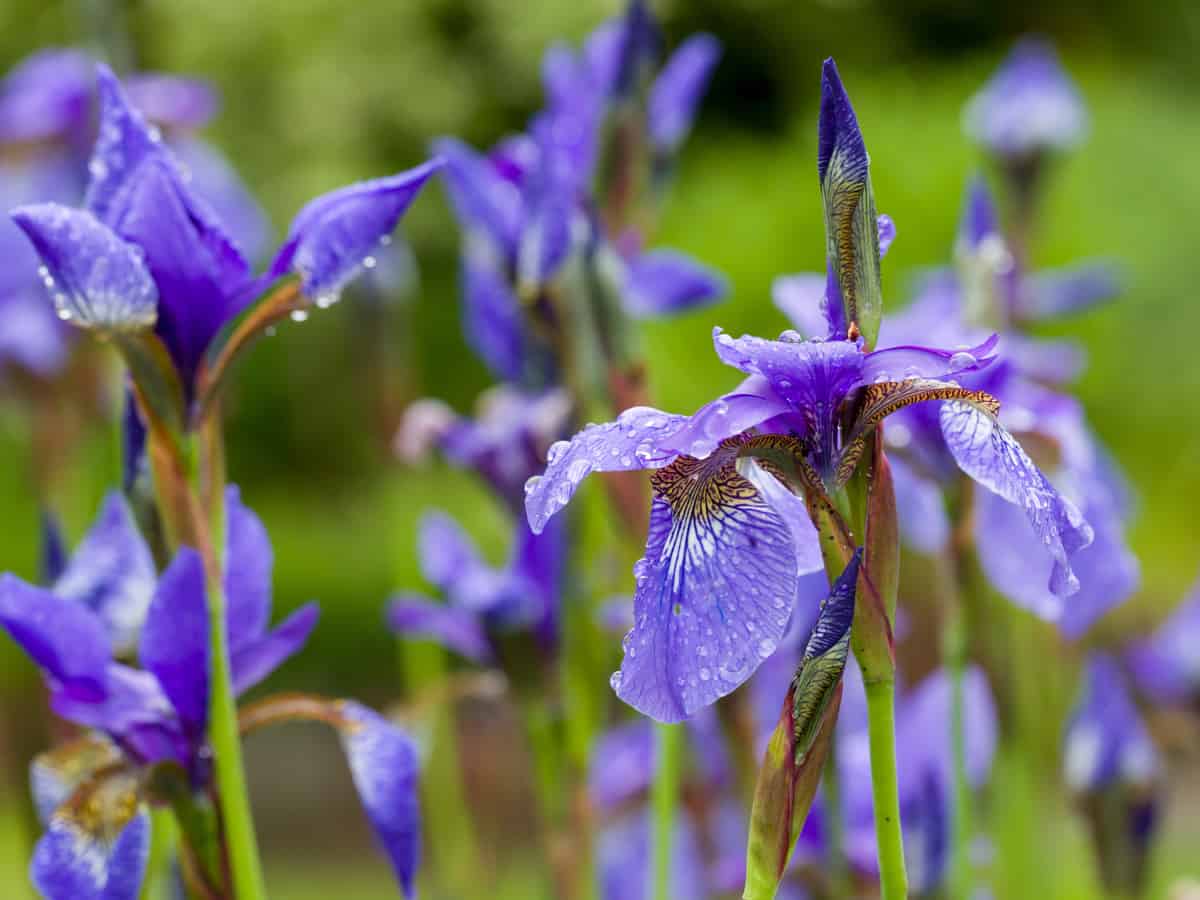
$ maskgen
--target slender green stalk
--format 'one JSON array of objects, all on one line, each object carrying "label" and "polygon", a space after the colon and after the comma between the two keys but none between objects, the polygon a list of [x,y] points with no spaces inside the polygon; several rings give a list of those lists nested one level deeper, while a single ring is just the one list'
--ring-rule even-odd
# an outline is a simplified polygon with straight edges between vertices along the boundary
[{"label": "slender green stalk", "polygon": [[907,900],[907,879],[901,826],[895,746],[895,686],[892,680],[868,682],[865,686],[868,711],[868,721],[873,800],[882,900]]},{"label": "slender green stalk", "polygon": [[671,900],[671,870],[672,844],[680,791],[682,755],[682,726],[656,724],[656,775],[652,790],[652,802],[653,830],[652,835],[653,861],[651,879],[652,889],[650,896],[657,900]]},{"label": "slender green stalk", "polygon": [[208,587],[210,617],[211,681],[209,740],[213,755],[217,799],[235,896],[239,900],[259,900],[266,895],[243,764],[236,705],[232,687],[226,627],[226,606],[223,588],[219,580],[210,577]]},{"label": "slender green stalk", "polygon": [[165,807],[151,809],[151,836],[150,853],[141,890],[139,896],[140,900],[152,900],[168,896],[172,871],[171,863],[175,856],[179,834],[179,830],[172,810]]},{"label": "slender green stalk", "polygon": [[825,762],[822,778],[825,799],[824,808],[825,813],[824,824],[828,834],[827,845],[827,864],[832,897],[851,897],[850,879],[845,852],[845,823],[843,814],[841,782],[837,764],[837,737],[836,732],[831,737],[830,751]]},{"label": "slender green stalk", "polygon": [[952,849],[950,879],[953,897],[970,897],[973,892],[973,871],[971,857],[971,848],[973,841],[973,797],[967,769],[965,692],[964,687],[965,631],[961,606],[955,602],[943,639],[945,663],[950,681],[950,717],[953,775],[952,806]]}]

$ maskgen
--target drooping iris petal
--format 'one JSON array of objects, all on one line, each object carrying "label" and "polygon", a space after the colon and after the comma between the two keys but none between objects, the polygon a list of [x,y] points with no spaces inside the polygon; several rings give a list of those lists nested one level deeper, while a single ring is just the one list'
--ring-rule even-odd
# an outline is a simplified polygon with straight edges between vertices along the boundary
[{"label": "drooping iris petal", "polygon": [[725,293],[726,287],[723,277],[684,254],[668,250],[659,250],[641,254],[628,263],[622,298],[626,311],[635,317],[654,317],[692,309],[715,302]]},{"label": "drooping iris petal", "polygon": [[785,520],[733,466],[734,451],[719,451],[705,461],[684,457],[653,476],[657,497],[653,504],[645,557],[636,565],[635,625],[624,641],[625,659],[611,682],[619,697],[639,711],[660,721],[680,721],[738,687],[777,647],[784,634],[796,592],[797,568],[793,534]]},{"label": "drooping iris petal", "polygon": [[259,518],[242,502],[239,489],[231,485],[226,488],[226,549],[224,583],[226,594],[227,624],[229,644],[232,652],[261,636],[269,625],[271,609],[271,579],[273,563],[273,551],[267,531]]},{"label": "drooping iris petal", "polygon": [[209,649],[209,619],[204,567],[200,555],[193,549],[185,547],[180,549],[161,577],[147,616],[140,641],[139,658],[144,669],[154,674],[188,734],[194,737],[203,736],[207,725],[211,668]]},{"label": "drooping iris petal", "polygon": [[496,170],[490,161],[457,139],[445,138],[433,142],[433,152],[445,161],[444,182],[460,225],[468,232],[487,235],[497,265],[515,258],[520,226],[521,200],[519,189]]},{"label": "drooping iris petal", "polygon": [[271,274],[277,276],[292,271],[300,273],[304,292],[311,297],[334,296],[362,269],[381,242],[386,241],[427,180],[442,166],[442,160],[434,159],[405,172],[344,187],[310,201],[293,220],[287,239],[279,251],[271,267]]},{"label": "drooping iris petal", "polygon": [[464,334],[469,344],[497,378],[518,383],[525,371],[527,360],[527,346],[519,301],[502,272],[490,261],[478,259],[469,251],[464,254],[462,266],[463,304],[462,313]]},{"label": "drooping iris petal", "polygon": [[1106,654],[1094,653],[1088,658],[1082,695],[1068,725],[1064,746],[1063,772],[1068,786],[1075,791],[1093,791],[1115,784],[1146,785],[1153,779],[1160,765],[1157,753],[1116,662]]},{"label": "drooping iris petal", "polygon": [[1052,47],[1044,40],[1028,38],[1018,43],[998,71],[970,101],[964,112],[964,126],[967,134],[999,156],[1016,159],[1039,151],[1068,149],[1082,138],[1087,128],[1087,115],[1076,88],[1062,68]]},{"label": "drooping iris petal", "polygon": [[75,49],[47,48],[31,54],[11,69],[0,84],[0,143],[37,142],[55,139],[72,140],[87,129],[93,78],[93,62],[86,53]]},{"label": "drooping iris petal", "polygon": [[1111,264],[1100,262],[1082,264],[1059,270],[1044,271],[1033,274],[1019,295],[1017,313],[1023,318],[1035,320],[1053,318],[1072,314],[1112,299],[1120,293],[1122,287],[1119,274]]},{"label": "drooping iris petal", "polygon": [[96,521],[76,550],[53,586],[54,593],[63,598],[85,604],[98,615],[108,628],[115,654],[127,654],[136,647],[138,635],[152,597],[157,576],[152,556],[134,521],[132,513],[123,497],[115,492],[107,496]]},{"label": "drooping iris petal", "polygon": [[415,877],[419,857],[420,821],[418,790],[418,756],[415,744],[402,730],[368,708],[350,701],[344,701],[338,706],[347,723],[340,729],[342,743],[359,796],[373,829],[387,856],[406,897],[413,897]]},{"label": "drooping iris petal", "polygon": [[28,584],[8,573],[0,575],[0,623],[37,665],[69,695],[84,700],[98,700],[104,696],[105,670],[112,656],[111,641],[103,620],[94,612],[79,602],[62,598],[47,590]]},{"label": "drooping iris petal", "polygon": [[50,203],[21,207],[13,212],[13,218],[29,238],[43,262],[45,283],[59,317],[83,328],[101,331],[134,331],[152,327],[156,321],[158,293],[141,248],[123,239],[90,212]]},{"label": "drooping iris petal", "polygon": [[569,441],[561,441],[551,446],[547,455],[547,466],[544,474],[527,481],[525,502],[528,519],[534,533],[540,533],[549,519],[569,502],[579,484],[593,471],[626,471],[665,465],[678,455],[676,451],[664,449],[663,442],[670,437],[687,421],[687,417],[665,413],[650,407],[634,407],[622,413],[615,422],[587,426]]},{"label": "drooping iris petal", "polygon": [[386,614],[387,623],[392,630],[403,637],[432,640],[474,662],[482,664],[489,662],[493,656],[492,648],[477,614],[472,610],[446,605],[416,594],[404,594],[394,598],[389,602]]},{"label": "drooping iris petal", "polygon": [[274,628],[252,640],[231,649],[231,674],[235,693],[240,694],[248,690],[267,677],[284,662],[302,649],[315,626],[319,617],[319,609],[316,603],[309,603],[297,609]]},{"label": "drooping iris petal", "polygon": [[1193,591],[1151,636],[1133,643],[1126,654],[1126,660],[1140,690],[1156,701],[1162,703],[1179,703],[1191,695],[1200,693],[1200,591]]},{"label": "drooping iris petal", "polygon": [[672,154],[678,150],[690,131],[699,103],[721,54],[721,44],[713,35],[698,32],[690,36],[673,52],[653,83],[647,101],[647,121],[650,140],[659,153]]},{"label": "drooping iris petal", "polygon": [[1044,551],[1042,539],[1030,529],[1021,510],[993,494],[981,491],[976,498],[976,535],[980,562],[990,581],[1010,599],[1045,619],[1054,622],[1066,637],[1077,640],[1107,611],[1127,598],[1138,585],[1139,565],[1124,540],[1121,520],[1109,499],[1085,486],[1081,501],[1082,512],[1095,535],[1092,543],[1078,551],[1071,559],[1071,567],[1079,581],[1079,590],[1066,601],[1047,589],[1053,563]]},{"label": "drooping iris petal", "polygon": [[[33,884],[46,900],[137,900],[149,855],[150,843],[150,819],[148,811],[131,796],[105,798],[105,807],[56,814],[35,848],[30,870]],[[96,816],[112,817],[116,821],[94,820]],[[96,793],[109,793],[103,787]]]},{"label": "drooping iris petal", "polygon": [[1073,504],[1058,493],[1017,442],[995,419],[979,409],[959,401],[943,403],[940,413],[941,427],[947,446],[961,469],[981,485],[1024,510],[1030,523],[1053,562],[1048,583],[1050,593],[1060,597],[1069,596],[1079,590],[1079,579],[1072,570],[1070,558],[1093,541],[1093,531]]}]

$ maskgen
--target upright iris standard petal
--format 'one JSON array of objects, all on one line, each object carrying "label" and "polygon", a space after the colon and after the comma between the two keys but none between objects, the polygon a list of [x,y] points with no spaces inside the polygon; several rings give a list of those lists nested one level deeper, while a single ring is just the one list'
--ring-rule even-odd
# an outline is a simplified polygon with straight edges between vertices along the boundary
[{"label": "upright iris standard petal", "polygon": [[220,102],[216,92],[211,85],[203,81],[159,72],[144,72],[131,75],[125,79],[124,86],[127,95],[134,106],[146,117],[167,127],[191,129],[203,127],[217,112]]},{"label": "upright iris standard petal", "polygon": [[106,497],[98,518],[54,583],[53,590],[60,597],[82,603],[97,613],[109,630],[114,652],[121,656],[136,648],[138,636],[152,598],[157,575],[151,553],[139,531],[127,502],[119,493],[111,493]]},{"label": "upright iris standard petal", "polygon": [[159,293],[157,331],[168,348],[185,384],[189,384],[198,362],[221,327],[246,302],[252,281],[249,266],[203,201],[196,197],[184,182],[173,159],[164,153],[149,156],[127,177],[103,218],[121,237],[141,248]]},{"label": "upright iris standard petal", "polygon": [[390,600],[386,612],[387,623],[393,632],[403,637],[432,640],[474,662],[482,664],[492,661],[493,650],[477,613],[471,610],[442,604],[420,595],[404,594]]},{"label": "upright iris standard petal", "polygon": [[141,248],[124,240],[91,213],[50,203],[18,208],[12,215],[34,246],[43,262],[43,278],[59,317],[81,327],[103,332],[144,330],[153,326],[157,317],[158,292]]},{"label": "upright iris standard petal", "polygon": [[171,140],[171,148],[182,169],[189,177],[189,184],[193,191],[211,207],[217,219],[224,225],[237,248],[248,259],[258,261],[263,260],[272,242],[271,225],[263,209],[227,159],[213,146],[197,138],[177,136]]},{"label": "upright iris standard petal", "polygon": [[1073,504],[1059,494],[1016,441],[993,417],[975,407],[959,401],[944,403],[940,413],[941,428],[949,450],[962,470],[983,486],[1024,510],[1033,528],[1053,562],[1048,583],[1050,593],[1063,598],[1079,590],[1079,580],[1071,568],[1071,557],[1093,541],[1093,531]]},{"label": "upright iris standard petal", "polygon": [[205,734],[208,718],[211,663],[209,648],[209,619],[204,567],[200,556],[194,549],[184,547],[180,550],[162,575],[148,614],[141,638],[139,657],[144,669],[154,674],[190,737],[199,738]]},{"label": "upright iris standard petal", "polygon": [[296,610],[273,629],[258,636],[252,640],[231,648],[231,675],[235,693],[240,694],[248,690],[270,675],[279,666],[302,649],[318,621],[319,609],[316,603],[308,603]]},{"label": "upright iris standard petal", "polygon": [[347,186],[311,201],[294,219],[287,239],[272,264],[271,275],[278,276],[293,270],[301,275],[304,293],[312,297],[333,297],[364,267],[382,241],[386,241],[427,180],[442,166],[442,160],[434,159],[403,173]]},{"label": "upright iris standard petal", "polygon": [[141,114],[130,103],[115,74],[104,64],[96,66],[96,83],[99,102],[99,129],[89,166],[90,179],[84,205],[102,221],[109,222],[112,208],[130,180],[149,157],[171,161],[156,132],[150,128]]},{"label": "upright iris standard petal", "polygon": [[0,623],[38,666],[71,697],[86,701],[102,699],[105,691],[106,670],[112,654],[110,637],[102,619],[81,603],[63,598],[47,590],[30,585],[10,574],[0,575]]},{"label": "upright iris standard petal", "polygon": [[576,187],[579,173],[574,171],[574,160],[557,144],[551,122],[545,121],[535,128],[534,136],[539,150],[539,165],[526,176],[523,192],[524,214],[520,244],[516,261],[516,273],[519,284],[532,286],[541,285],[554,275],[567,258],[572,248],[572,224],[576,211]]},{"label": "upright iris standard petal", "polygon": [[689,37],[674,51],[658,75],[650,91],[647,110],[649,137],[659,154],[674,154],[689,134],[701,98],[721,54],[721,44],[713,35],[699,32]]},{"label": "upright iris standard petal", "polygon": [[[125,801],[112,798],[111,803],[129,802],[130,808],[122,811],[119,807],[77,811],[74,815],[63,813],[53,817],[47,830],[35,848],[30,870],[33,884],[46,900],[137,900],[149,855],[150,843],[150,816],[145,808],[133,806],[134,800]],[[93,821],[96,816],[117,816],[118,826],[106,821]]]},{"label": "upright iris standard petal", "polygon": [[493,262],[479,258],[468,249],[464,254],[461,273],[463,288],[463,328],[467,342],[497,378],[518,383],[526,371],[527,345],[519,300],[504,275]]},{"label": "upright iris standard petal", "polygon": [[685,457],[653,475],[657,497],[653,505],[645,557],[636,565],[635,626],[623,641],[626,657],[611,682],[619,697],[639,711],[660,721],[680,721],[738,687],[777,647],[784,634],[796,592],[797,567],[793,535],[786,521],[734,467],[735,449],[721,449],[704,461]]},{"label": "upright iris standard petal", "polygon": [[818,139],[818,171],[824,202],[828,258],[836,274],[847,326],[863,334],[868,350],[874,347],[882,312],[882,290],[880,280],[880,253],[878,225],[869,176],[869,158],[854,112],[833,60],[829,59],[824,63]]},{"label": "upright iris standard petal", "polygon": [[814,273],[802,273],[794,275],[781,276],[775,279],[771,289],[772,299],[775,305],[805,338],[826,338],[831,330],[823,308],[827,282],[826,276]]},{"label": "upright iris standard petal", "polygon": [[474,573],[487,567],[474,542],[455,519],[442,511],[434,510],[423,514],[419,526],[419,552],[422,575],[429,582],[445,592],[452,592],[455,585],[475,577]]},{"label": "upright iris standard petal", "polygon": [[726,292],[726,284],[722,276],[684,254],[668,250],[658,250],[639,255],[628,263],[622,297],[626,311],[635,317],[644,318],[676,313],[716,302]]},{"label": "upright iris standard petal", "polygon": [[373,711],[354,702],[345,701],[338,705],[345,720],[340,732],[354,782],[369,820],[389,860],[406,897],[412,898],[419,855],[420,825],[418,790],[418,756],[415,744],[403,731]]},{"label": "upright iris standard petal", "polygon": [[615,422],[587,426],[569,441],[561,441],[551,446],[547,455],[547,466],[544,475],[532,477],[526,485],[526,511],[533,533],[540,533],[551,516],[567,505],[580,483],[593,471],[626,471],[666,465],[679,454],[662,446],[687,421],[687,417],[665,413],[650,407],[634,407],[622,413]]},{"label": "upright iris standard petal", "polygon": [[1052,47],[1044,39],[1026,38],[1017,44],[1009,56],[991,79],[969,102],[964,112],[964,126],[967,134],[999,157],[1017,159],[1042,151],[1064,150],[1079,142],[1087,131],[1087,114],[1077,90],[1062,67]]}]

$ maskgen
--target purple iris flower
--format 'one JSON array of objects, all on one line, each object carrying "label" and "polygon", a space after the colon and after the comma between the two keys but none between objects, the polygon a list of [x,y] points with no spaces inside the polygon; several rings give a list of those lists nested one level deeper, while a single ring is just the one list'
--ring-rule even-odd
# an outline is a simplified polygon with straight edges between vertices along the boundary
[{"label": "purple iris flower", "polygon": [[1126,661],[1141,691],[1157,703],[1176,704],[1200,697],[1200,588],[1193,588],[1191,593],[1153,634],[1132,644],[1126,652]]},{"label": "purple iris flower", "polygon": [[1068,149],[1083,139],[1088,127],[1087,114],[1076,87],[1063,69],[1053,48],[1046,40],[1027,38],[1019,42],[993,77],[969,102],[964,112],[964,126],[968,135],[1003,160],[1020,161],[1041,153]]},{"label": "purple iris flower", "polygon": [[131,104],[112,72],[100,65],[97,76],[100,104],[100,133],[91,159],[85,210],[50,203],[24,207],[13,214],[41,256],[59,316],[82,326],[109,331],[144,329],[152,324],[166,347],[190,396],[200,362],[218,332],[274,280],[294,272],[300,276],[302,294],[320,306],[328,305],[397,222],[439,163],[435,161],[395,176],[349,186],[312,201],[297,216],[265,276],[257,277],[206,201],[194,193],[177,158]]},{"label": "purple iris flower", "polygon": [[431,639],[479,664],[491,663],[497,655],[492,636],[509,631],[532,629],[545,651],[553,652],[558,642],[558,620],[567,547],[565,529],[560,526],[535,536],[521,520],[515,528],[514,545],[508,562],[499,569],[489,565],[461,526],[447,514],[435,511],[424,515],[420,525],[419,548],[422,575],[445,599],[445,604],[416,593],[403,593],[390,600],[385,619],[394,632],[405,636]]},{"label": "purple iris flower", "polygon": [[[899,698],[897,717],[897,747],[900,799],[911,892],[918,896],[935,895],[945,878],[949,856],[954,767],[951,731],[951,681],[945,670],[936,671]],[[838,724],[837,760],[843,793],[846,853],[852,868],[872,877],[878,874],[872,799],[865,699],[861,676],[855,667],[848,667],[844,678],[843,705]],[[980,790],[989,780],[996,749],[998,725],[993,699],[983,671],[972,666],[963,678],[966,773],[971,788]]]},{"label": "purple iris flower", "polygon": [[[5,212],[18,206],[46,202],[75,204],[83,197],[88,177],[88,152],[95,136],[95,62],[87,53],[72,49],[41,50],[13,68],[0,85],[0,146],[16,147],[13,159],[0,164],[0,204]],[[180,160],[191,190],[212,204],[240,249],[255,258],[266,250],[269,230],[265,215],[224,158],[215,149],[191,134],[209,120],[218,106],[215,92],[204,82],[158,73],[133,75],[126,84],[131,102],[162,129]],[[8,216],[0,226],[0,244],[9,263],[0,279],[0,315],[5,325],[0,343],[0,362],[10,361],[41,376],[56,373],[66,361],[69,335],[47,305],[37,258]]]},{"label": "purple iris flower", "polygon": [[[875,427],[896,410],[928,401],[940,401],[935,417],[948,458],[976,482],[1022,511],[1041,544],[1038,557],[1046,559],[1045,589],[1054,596],[1068,596],[1080,588],[1070,558],[1093,540],[1092,530],[1073,503],[1061,496],[997,418],[998,405],[991,395],[959,385],[959,380],[992,365],[997,337],[945,351],[913,342],[866,353],[852,303],[841,332],[834,315],[843,305],[825,304],[829,339],[806,340],[789,330],[774,341],[713,331],[717,357],[747,376],[738,388],[703,407],[690,417],[639,407],[625,411],[615,422],[587,427],[572,439],[549,448],[547,472],[526,484],[526,509],[532,529],[538,533],[592,471],[656,470],[646,555],[635,567],[635,625],[624,640],[625,658],[611,685],[620,697],[640,711],[663,722],[683,719],[738,687],[778,648],[795,605],[799,576],[823,568],[816,535],[803,501],[783,482],[780,457],[810,493],[839,491],[850,478]],[[831,61],[826,66],[819,140],[819,166],[840,179],[866,158],[860,130]],[[869,285],[856,272],[844,281],[860,314],[878,317]]]},{"label": "purple iris flower", "polygon": [[[577,53],[562,45],[551,48],[542,64],[547,107],[532,120],[527,134],[504,140],[488,154],[480,154],[450,137],[434,143],[436,152],[446,160],[446,185],[463,233],[464,326],[468,341],[501,380],[542,384],[555,378],[555,362],[547,348],[540,346],[524,321],[520,299],[534,297],[544,286],[567,277],[572,259],[591,257],[601,278],[615,292],[625,313],[636,318],[673,314],[713,302],[725,291],[722,278],[690,258],[672,250],[646,250],[639,234],[608,234],[594,210],[600,203],[593,185],[605,117],[656,54],[656,27],[642,4],[633,2],[624,17],[599,27]],[[675,154],[689,131],[707,81],[719,55],[719,44],[709,35],[695,35],[678,48],[650,88],[644,123],[653,152],[665,158]]]},{"label": "purple iris flower", "polygon": [[[48,828],[34,855],[33,880],[49,899],[135,897],[145,859],[144,812],[140,812],[136,772],[161,761],[179,764],[199,791],[210,778],[210,752],[206,743],[210,682],[208,608],[203,565],[197,551],[183,547],[159,577],[124,500],[114,494],[52,588],[39,588],[8,574],[0,576],[0,623],[43,672],[55,713],[91,731],[83,750],[56,761],[55,750],[33,769],[35,800]],[[262,681],[306,643],[319,615],[315,603],[303,606],[274,628],[270,628],[272,550],[263,523],[241,502],[236,486],[226,492],[227,528],[225,587],[233,687],[239,695]],[[345,701],[339,705],[342,738],[366,811],[407,891],[416,865],[415,749],[407,737],[370,711]],[[78,796],[80,764],[87,771],[115,774],[99,797]],[[139,667],[130,664],[135,647]]]}]

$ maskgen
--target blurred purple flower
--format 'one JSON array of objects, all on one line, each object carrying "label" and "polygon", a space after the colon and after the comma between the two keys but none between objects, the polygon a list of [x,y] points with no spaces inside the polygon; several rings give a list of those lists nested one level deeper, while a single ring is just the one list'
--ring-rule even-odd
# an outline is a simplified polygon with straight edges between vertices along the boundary
[{"label": "blurred purple flower", "polygon": [[[203,353],[222,326],[240,311],[273,279],[293,271],[300,275],[304,294],[325,306],[362,267],[364,257],[390,232],[438,163],[429,163],[403,174],[342,188],[310,203],[299,213],[266,276],[257,278],[207,202],[195,194],[180,163],[131,104],[112,72],[100,65],[97,78],[100,101],[100,135],[91,159],[86,211],[49,203],[24,207],[13,215],[37,247],[54,289],[63,298],[55,304],[73,319],[77,310],[90,310],[93,321],[128,327],[144,322],[142,305],[132,308],[124,297],[125,285],[152,281],[157,290],[156,327],[189,389]],[[91,235],[90,243],[81,243],[81,235]],[[130,308],[137,312],[120,319]]]},{"label": "blurred purple flower", "polygon": [[1043,39],[1025,38],[1014,47],[1009,56],[989,81],[969,102],[964,112],[964,127],[969,136],[1001,159],[1019,161],[1043,152],[1067,150],[1083,139],[1087,129],[1087,114],[1076,87],[1063,69],[1052,46]]},{"label": "blurred purple flower", "polygon": [[1200,697],[1200,588],[1194,588],[1170,616],[1151,636],[1133,642],[1126,652],[1126,660],[1140,690],[1157,703],[1176,704]]},{"label": "blurred purple flower", "polygon": [[445,513],[437,511],[425,513],[420,523],[419,550],[422,574],[444,599],[444,604],[416,593],[403,593],[391,599],[385,617],[391,629],[400,635],[434,640],[478,663],[489,663],[495,654],[488,634],[527,629],[533,630],[543,648],[552,652],[558,645],[558,620],[566,555],[565,528],[559,527],[534,535],[522,520],[516,525],[510,560],[501,568],[493,568],[481,556],[476,545],[456,521]]},{"label": "blurred purple flower", "polygon": [[454,465],[475,471],[518,515],[523,512],[524,482],[543,467],[547,448],[563,435],[570,415],[570,398],[565,390],[557,388],[534,394],[503,383],[483,393],[477,402],[478,414],[475,419],[459,416],[441,401],[430,399],[418,401],[409,408],[395,438],[395,448],[400,458],[411,463],[419,461],[435,447]]}]

